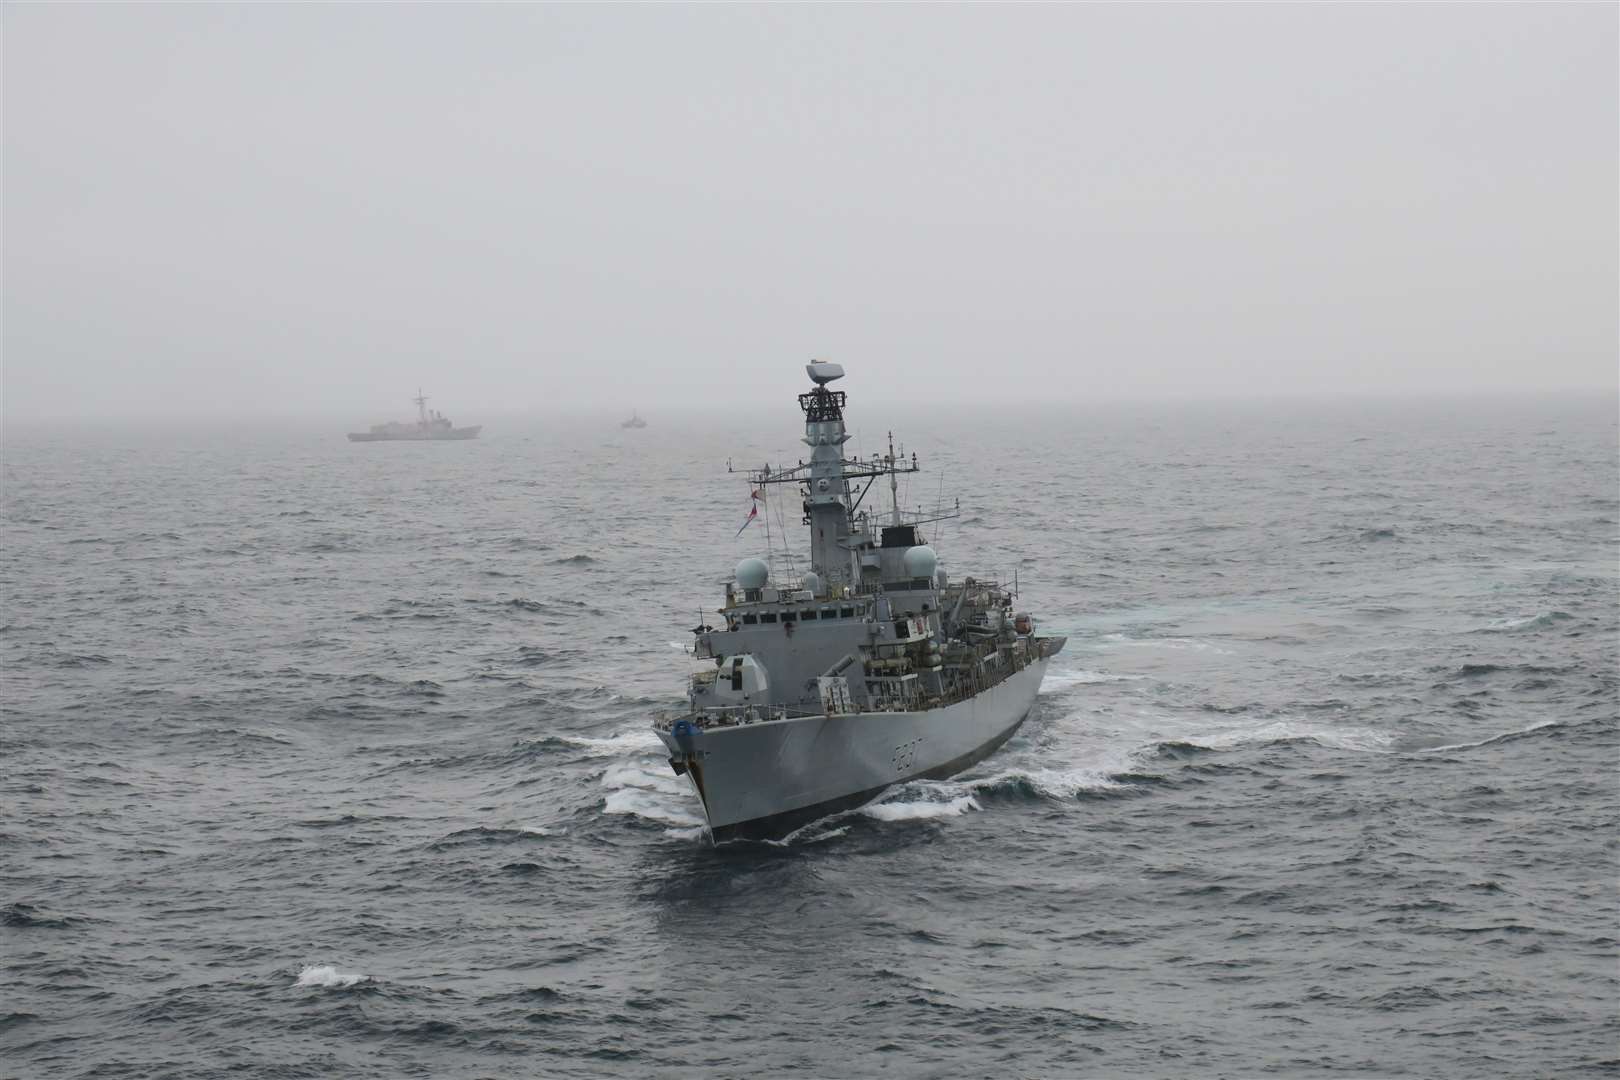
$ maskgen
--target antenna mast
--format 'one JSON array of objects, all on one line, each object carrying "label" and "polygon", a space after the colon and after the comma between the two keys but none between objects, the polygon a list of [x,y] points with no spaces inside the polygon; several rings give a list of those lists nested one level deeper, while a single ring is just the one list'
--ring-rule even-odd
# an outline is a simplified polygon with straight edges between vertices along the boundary
[{"label": "antenna mast", "polygon": [[897,478],[895,470],[896,460],[892,430],[888,434],[888,452],[886,460],[890,477],[892,512],[892,524],[896,526],[901,525],[901,513],[898,505],[897,486]]},{"label": "antenna mast", "polygon": [[[767,543],[767,560],[774,563],[775,551],[770,518],[771,506],[767,502],[764,509],[763,517]],[[765,502],[765,488],[762,482],[756,489],[753,484],[750,485],[750,497],[752,502],[756,490],[760,497],[759,502]],[[761,476],[769,476],[771,472],[771,467],[768,462],[761,471]]]}]

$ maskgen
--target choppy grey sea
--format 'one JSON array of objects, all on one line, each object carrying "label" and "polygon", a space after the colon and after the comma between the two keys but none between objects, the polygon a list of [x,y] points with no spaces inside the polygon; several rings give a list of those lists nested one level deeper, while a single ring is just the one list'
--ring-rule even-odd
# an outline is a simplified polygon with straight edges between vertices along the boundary
[{"label": "choppy grey sea", "polygon": [[492,422],[474,443],[350,444],[333,429],[6,429],[0,554],[3,823],[0,827],[0,1075],[22,1077],[1184,1077],[1188,1076],[1559,1077],[1620,1074],[1620,676],[1620,467],[1616,401],[1605,398],[1136,407],[887,415],[863,405],[853,385],[849,422],[870,453],[891,424],[927,470],[902,494],[908,506],[961,500],[962,516],[931,536],[951,574],[1018,574],[1022,606],[1069,640],[1020,735],[964,777],[904,787],[783,843],[707,844],[694,798],[664,764],[648,722],[681,702],[689,631],[739,558],[763,552],[762,528],[735,539],[748,491],[724,466],[798,459],[798,411],[660,417],[638,432],[603,422]]}]

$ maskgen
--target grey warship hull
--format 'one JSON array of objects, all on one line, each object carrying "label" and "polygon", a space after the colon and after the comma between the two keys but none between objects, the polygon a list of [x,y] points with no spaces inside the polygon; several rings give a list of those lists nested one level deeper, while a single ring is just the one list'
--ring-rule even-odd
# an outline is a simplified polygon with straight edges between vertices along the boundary
[{"label": "grey warship hull", "polygon": [[1061,648],[1061,641],[1055,641],[1048,654],[978,695],[952,705],[919,711],[858,713],[773,719],[705,728],[684,742],[667,729],[657,731],[675,761],[681,761],[703,806],[713,841],[780,838],[815,820],[871,802],[893,786],[911,781],[941,779],[960,773],[988,757],[1016,733],[1032,709],[1051,655]]},{"label": "grey warship hull", "polygon": [[[791,465],[750,470],[750,507],[738,537],[768,503],[797,505],[810,536],[809,571],[797,573],[795,556],[783,549],[778,568],[758,557],[743,559],[726,585],[721,625],[696,625],[690,656],[713,665],[690,675],[687,712],[658,718],[654,726],[676,774],[691,778],[713,840],[780,837],[819,817],[862,805],[898,783],[951,776],[986,758],[1015,733],[1033,706],[1047,666],[1067,639],[1037,635],[1031,614],[1014,610],[1017,587],[969,576],[953,582],[919,528],[957,515],[956,507],[908,517],[900,508],[898,477],[920,470],[890,439],[887,454],[844,457],[846,393],[827,388],[844,374],[840,365],[814,361],[805,368],[815,388],[798,396],[810,458]],[[886,479],[891,503],[887,513],[863,505],[873,484]]]},{"label": "grey warship hull", "polygon": [[350,442],[396,441],[443,441],[475,439],[481,431],[481,425],[461,428],[439,429],[401,433],[358,432],[348,433],[347,437]]},{"label": "grey warship hull", "polygon": [[412,401],[418,406],[418,419],[413,422],[392,422],[373,425],[367,432],[349,432],[346,437],[352,442],[405,441],[462,441],[476,438],[481,430],[481,425],[456,428],[442,412],[426,409],[427,398],[420,391]]}]

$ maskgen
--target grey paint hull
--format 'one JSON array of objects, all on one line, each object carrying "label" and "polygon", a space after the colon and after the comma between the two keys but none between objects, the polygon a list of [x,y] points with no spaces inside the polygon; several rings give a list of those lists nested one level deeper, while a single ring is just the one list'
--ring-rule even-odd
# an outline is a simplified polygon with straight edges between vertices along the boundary
[{"label": "grey paint hull", "polygon": [[467,427],[426,432],[394,433],[348,433],[348,440],[354,442],[389,441],[447,441],[464,440],[476,438],[481,430],[481,425]]},{"label": "grey paint hull", "polygon": [[[703,803],[714,840],[780,836],[822,816],[866,803],[897,783],[951,776],[989,755],[1015,733],[1034,704],[1049,658],[1042,658],[974,697],[947,707],[921,712],[880,712],[786,719],[731,727],[710,727],[697,736],[695,748],[701,755],[688,773]],[[683,753],[670,732],[657,732],[673,757]]]}]

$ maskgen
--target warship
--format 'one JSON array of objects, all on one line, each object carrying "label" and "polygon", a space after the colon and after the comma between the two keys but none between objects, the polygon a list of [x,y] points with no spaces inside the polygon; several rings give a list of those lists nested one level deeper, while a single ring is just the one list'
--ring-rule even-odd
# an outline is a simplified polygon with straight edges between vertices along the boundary
[{"label": "warship", "polygon": [[[712,841],[779,838],[819,818],[866,804],[897,783],[953,776],[989,756],[1018,730],[1032,707],[1050,659],[1062,649],[1067,638],[1038,635],[1031,615],[1013,611],[1016,588],[978,577],[952,581],[920,530],[959,511],[901,514],[897,476],[919,471],[918,458],[895,453],[891,434],[887,454],[846,458],[845,393],[828,387],[845,374],[841,365],[817,361],[806,366],[813,388],[797,398],[804,415],[809,462],[748,471],[751,505],[743,529],[758,517],[771,489],[796,490],[809,534],[809,569],[778,574],[767,560],[746,557],[727,581],[720,625],[697,625],[689,652],[704,665],[690,678],[686,707],[659,717],[653,724],[676,774],[687,776],[701,802]],[[886,512],[862,505],[876,480],[887,477],[891,506]]]},{"label": "warship", "polygon": [[621,428],[628,429],[639,429],[646,428],[647,424],[645,420],[639,417],[637,412],[633,410],[632,417],[626,420],[621,423]]},{"label": "warship", "polygon": [[418,395],[411,400],[418,406],[419,415],[416,422],[391,422],[372,426],[368,432],[350,432],[347,437],[352,442],[391,441],[462,440],[477,438],[482,426],[475,426],[456,428],[442,413],[425,408],[427,399],[419,390]]}]

